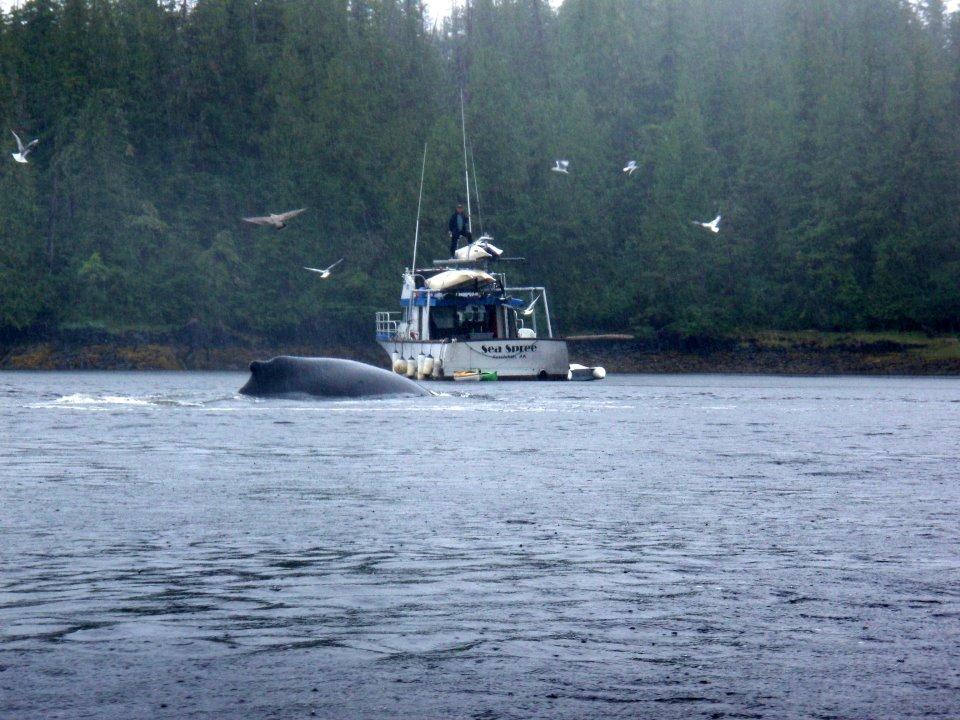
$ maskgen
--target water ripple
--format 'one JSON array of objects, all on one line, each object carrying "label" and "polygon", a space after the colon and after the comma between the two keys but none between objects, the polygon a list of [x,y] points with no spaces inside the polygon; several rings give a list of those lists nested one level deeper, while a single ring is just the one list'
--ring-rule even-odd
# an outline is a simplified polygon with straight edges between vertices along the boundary
[{"label": "water ripple", "polygon": [[948,718],[960,715],[960,586],[955,548],[960,547],[960,412],[960,382],[945,380],[613,377],[597,384],[493,384],[482,393],[366,402],[257,401],[236,396],[241,374],[9,374],[0,388],[0,414],[6,433],[0,456],[0,716],[9,717],[383,717],[569,718],[592,717],[735,717]]}]

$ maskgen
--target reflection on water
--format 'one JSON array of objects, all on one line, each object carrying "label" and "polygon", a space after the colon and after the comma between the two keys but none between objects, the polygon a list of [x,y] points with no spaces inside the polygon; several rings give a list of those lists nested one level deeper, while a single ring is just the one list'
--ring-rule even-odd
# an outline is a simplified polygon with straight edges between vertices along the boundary
[{"label": "reflection on water", "polygon": [[960,382],[951,380],[627,376],[590,384],[491,384],[465,395],[444,384],[438,397],[359,401],[256,400],[236,395],[240,374],[0,374],[0,717],[437,717],[507,718],[658,717],[950,718],[960,716],[960,483]]}]

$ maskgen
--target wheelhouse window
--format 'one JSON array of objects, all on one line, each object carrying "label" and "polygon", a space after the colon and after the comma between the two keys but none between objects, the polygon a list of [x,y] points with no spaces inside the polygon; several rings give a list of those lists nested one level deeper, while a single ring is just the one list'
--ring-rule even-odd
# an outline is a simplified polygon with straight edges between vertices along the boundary
[{"label": "wheelhouse window", "polygon": [[437,306],[430,308],[429,321],[431,339],[456,339],[460,340],[475,339],[492,339],[497,336],[496,307],[491,305],[470,304],[461,307],[445,306]]}]

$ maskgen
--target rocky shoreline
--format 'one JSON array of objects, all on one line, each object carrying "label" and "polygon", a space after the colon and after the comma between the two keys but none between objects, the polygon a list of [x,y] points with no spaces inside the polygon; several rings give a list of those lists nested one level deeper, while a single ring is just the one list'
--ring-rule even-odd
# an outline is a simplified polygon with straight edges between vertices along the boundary
[{"label": "rocky shoreline", "polygon": [[700,351],[652,350],[634,346],[616,347],[612,344],[602,347],[584,347],[580,354],[576,343],[571,343],[571,360],[605,366],[609,372],[640,373],[706,373],[796,375],[890,375],[913,376],[960,376],[960,357],[931,357],[911,349],[888,349],[813,347],[766,347],[747,344],[730,348],[717,348]]},{"label": "rocky shoreline", "polygon": [[0,370],[152,370],[173,371],[196,370],[246,370],[252,360],[269,358],[280,354],[293,355],[340,357],[355,359],[373,364],[385,365],[380,347],[366,348],[345,346],[303,345],[280,346],[260,345],[233,345],[200,349],[161,343],[123,344],[59,345],[56,341],[0,348]]},{"label": "rocky shoreline", "polygon": [[[863,339],[857,336],[793,334],[731,339],[644,341],[631,338],[574,339],[569,341],[571,361],[591,365],[602,365],[613,373],[718,373],[810,375],[858,374],[881,375],[960,375],[960,341],[954,336],[924,340]],[[348,342],[287,344],[256,342],[224,342],[202,345],[140,335],[123,335],[114,337],[46,339],[42,341],[0,343],[0,370],[245,370],[252,359],[264,359],[281,354],[348,358],[386,367],[386,356],[373,342]]]}]

